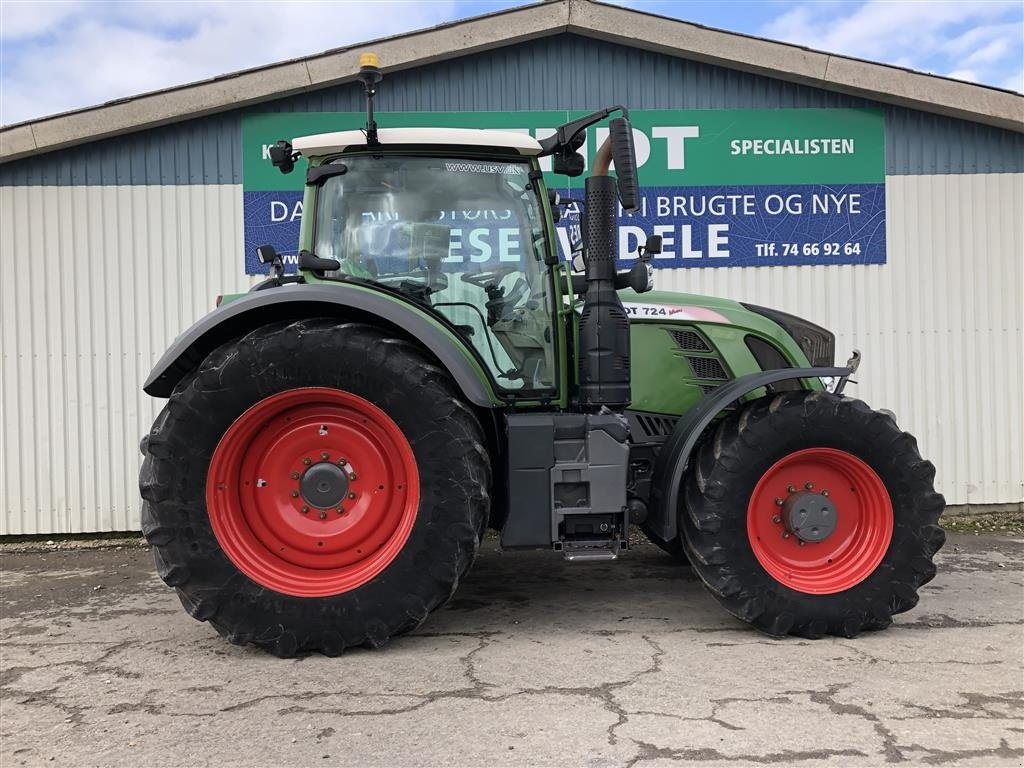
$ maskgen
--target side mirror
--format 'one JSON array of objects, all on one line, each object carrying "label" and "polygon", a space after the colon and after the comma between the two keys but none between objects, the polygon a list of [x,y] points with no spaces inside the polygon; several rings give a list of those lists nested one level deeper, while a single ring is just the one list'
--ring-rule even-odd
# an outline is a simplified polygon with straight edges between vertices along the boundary
[{"label": "side mirror", "polygon": [[639,207],[640,196],[638,183],[636,158],[631,125],[629,120],[624,117],[618,117],[609,121],[612,157],[614,163],[620,204],[628,212],[635,212]]}]

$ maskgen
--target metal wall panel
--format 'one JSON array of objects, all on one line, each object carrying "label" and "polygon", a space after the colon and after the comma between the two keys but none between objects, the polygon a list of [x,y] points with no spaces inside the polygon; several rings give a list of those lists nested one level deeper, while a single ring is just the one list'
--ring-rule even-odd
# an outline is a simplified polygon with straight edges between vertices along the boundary
[{"label": "metal wall panel", "polygon": [[[24,278],[0,292],[2,372],[0,376],[0,534],[133,530],[139,528],[137,482],[140,459],[137,444],[161,405],[139,389],[152,364],[178,333],[211,308],[215,294],[244,290],[251,282],[241,274],[242,231],[240,187],[229,185],[56,187],[0,187],[0,260],[19,264]],[[656,275],[660,288],[726,296],[776,307],[807,317],[836,331],[839,354],[858,346],[866,356],[854,394],[897,413],[901,425],[918,436],[924,453],[939,467],[938,484],[950,504],[1020,502],[1024,497],[1024,336],[1020,309],[1024,276],[1024,176],[1017,174],[889,177],[888,182],[888,265],[667,270]],[[30,267],[42,267],[59,278],[32,279]]]},{"label": "metal wall panel", "polygon": [[[568,34],[554,36],[389,74],[377,98],[383,124],[389,111],[485,111],[595,109],[615,102],[636,109],[777,108],[883,106],[868,100],[698,62]],[[84,185],[241,183],[240,119],[242,114],[283,111],[362,111],[365,106],[360,85],[347,84],[264,103],[240,110],[199,118],[0,165],[0,185]],[[1024,172],[1024,134],[896,107],[886,107],[887,174]]]},{"label": "metal wall panel", "polygon": [[887,265],[668,270],[656,274],[658,288],[724,296],[778,308],[805,317],[837,333],[837,359],[859,347],[865,359],[849,394],[896,413],[901,427],[917,435],[923,454],[938,467],[938,485],[950,504],[1018,503],[1024,500],[1024,337],[1022,326],[1024,278],[1024,176],[1018,174],[897,176],[887,178]]},{"label": "metal wall panel", "polygon": [[231,185],[205,186],[69,187],[0,187],[0,259],[6,264],[20,264],[21,280],[11,279],[0,296],[2,371],[0,399],[0,496],[3,506],[0,534],[133,530],[139,528],[137,477],[140,460],[137,440],[149,427],[160,404],[139,389],[152,364],[176,335],[213,306],[215,294],[246,289],[250,280],[241,274],[242,223],[240,187]]}]

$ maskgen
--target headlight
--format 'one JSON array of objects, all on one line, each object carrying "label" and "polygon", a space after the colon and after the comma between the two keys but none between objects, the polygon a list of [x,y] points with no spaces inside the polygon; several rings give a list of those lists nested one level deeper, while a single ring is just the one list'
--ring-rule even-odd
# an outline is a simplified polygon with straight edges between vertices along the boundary
[{"label": "headlight", "polygon": [[841,379],[838,377],[820,377],[820,380],[824,388],[827,392],[834,393],[837,386]]},{"label": "headlight", "polygon": [[762,315],[775,322],[790,334],[807,357],[813,367],[834,365],[835,336],[831,332],[804,319],[776,310],[749,304],[742,305],[749,310]]}]

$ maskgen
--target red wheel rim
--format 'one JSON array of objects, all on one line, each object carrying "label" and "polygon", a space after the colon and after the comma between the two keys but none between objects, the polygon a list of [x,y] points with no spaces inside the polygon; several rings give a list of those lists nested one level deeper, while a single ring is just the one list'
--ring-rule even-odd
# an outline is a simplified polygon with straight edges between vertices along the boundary
[{"label": "red wheel rim", "polygon": [[273,395],[251,406],[228,428],[215,449],[207,477],[206,502],[213,531],[223,551],[238,568],[256,583],[281,593],[303,597],[330,596],[358,588],[382,572],[401,551],[414,525],[419,502],[419,480],[416,461],[409,443],[395,422],[373,404],[351,393],[325,388],[300,388]]},{"label": "red wheel rim", "polygon": [[[864,462],[850,453],[832,448],[812,448],[795,452],[781,459],[765,472],[755,488],[748,506],[747,529],[751,548],[759,563],[775,580],[792,589],[809,594],[832,594],[852,588],[870,575],[883,559],[891,541],[894,520],[891,500],[882,479]],[[834,531],[822,541],[805,541],[790,530],[781,505],[796,494],[808,499],[810,494],[826,495],[835,510]]]}]

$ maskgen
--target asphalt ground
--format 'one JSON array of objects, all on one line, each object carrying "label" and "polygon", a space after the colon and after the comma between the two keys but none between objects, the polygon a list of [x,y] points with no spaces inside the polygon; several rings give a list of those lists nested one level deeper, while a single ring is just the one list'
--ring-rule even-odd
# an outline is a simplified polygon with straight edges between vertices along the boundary
[{"label": "asphalt ground", "polygon": [[255,649],[229,646],[209,626],[190,619],[154,573],[149,552],[139,547],[68,549],[0,554],[0,668],[0,765],[129,766],[591,766],[863,766],[890,765],[1019,766],[1024,762],[1024,556],[1021,534],[952,533],[939,558],[939,576],[923,590],[922,603],[888,630],[852,640],[774,640],[756,633],[723,612],[689,572],[649,544],[630,550],[618,563],[566,563],[551,553],[501,553],[488,543],[454,600],[416,632],[376,651],[356,650],[337,658],[277,659]]}]

